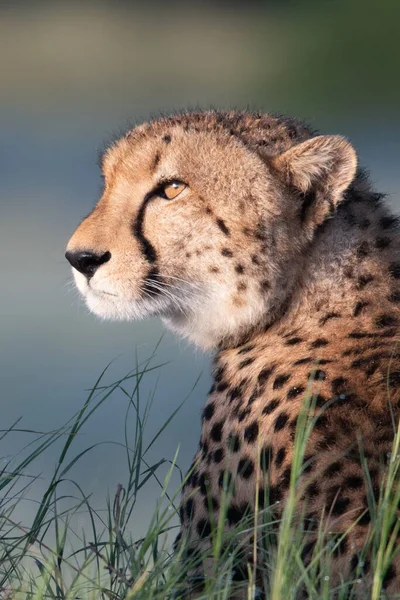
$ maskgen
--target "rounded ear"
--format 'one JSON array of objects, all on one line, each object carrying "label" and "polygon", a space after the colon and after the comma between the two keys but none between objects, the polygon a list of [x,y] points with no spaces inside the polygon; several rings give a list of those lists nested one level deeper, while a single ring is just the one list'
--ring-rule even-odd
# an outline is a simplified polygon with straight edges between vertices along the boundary
[{"label": "rounded ear", "polygon": [[272,165],[281,180],[294,191],[297,191],[302,202],[301,213],[303,220],[315,226],[320,224],[333,212],[342,199],[344,191],[348,188],[355,176],[357,167],[357,157],[353,146],[344,138],[340,136],[317,136],[295,146],[272,160]]}]

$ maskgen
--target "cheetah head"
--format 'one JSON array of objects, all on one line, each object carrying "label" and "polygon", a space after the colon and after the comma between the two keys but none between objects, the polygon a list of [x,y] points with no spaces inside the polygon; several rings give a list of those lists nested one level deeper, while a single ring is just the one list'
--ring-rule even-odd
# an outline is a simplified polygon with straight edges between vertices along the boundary
[{"label": "cheetah head", "polygon": [[356,173],[356,155],[351,145],[339,136],[312,136],[303,126],[265,115],[204,112],[161,119],[132,129],[105,152],[102,162],[104,193],[93,211],[79,226],[68,243],[66,256],[71,264],[76,284],[91,311],[103,318],[130,320],[157,314],[171,328],[205,348],[212,348],[228,340],[237,341],[253,328],[263,327],[279,317],[298,278],[305,250],[312,242],[318,226],[332,216]]}]

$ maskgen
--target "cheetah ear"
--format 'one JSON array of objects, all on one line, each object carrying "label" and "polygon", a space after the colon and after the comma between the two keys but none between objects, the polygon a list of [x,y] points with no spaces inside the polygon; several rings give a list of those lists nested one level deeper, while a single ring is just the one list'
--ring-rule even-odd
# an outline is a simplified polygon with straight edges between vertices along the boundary
[{"label": "cheetah ear", "polygon": [[273,160],[273,166],[290,189],[298,191],[302,199],[301,214],[303,220],[315,226],[322,223],[335,209],[342,199],[343,193],[349,186],[355,177],[357,166],[357,158],[355,150],[347,140],[340,136],[317,136],[293,147]]}]

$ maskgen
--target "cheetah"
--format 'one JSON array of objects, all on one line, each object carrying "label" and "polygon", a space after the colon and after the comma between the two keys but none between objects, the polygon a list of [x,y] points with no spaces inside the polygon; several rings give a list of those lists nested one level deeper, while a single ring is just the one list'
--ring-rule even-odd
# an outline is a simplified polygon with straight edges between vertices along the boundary
[{"label": "cheetah", "polygon": [[[324,510],[329,527],[341,535],[351,529],[351,536],[342,538],[334,558],[334,573],[349,577],[370,529],[372,517],[367,499],[365,467],[375,496],[379,494],[383,461],[389,456],[400,411],[400,354],[396,345],[400,313],[400,262],[399,219],[389,212],[382,195],[373,191],[365,172],[358,167],[356,151],[345,138],[335,135],[320,135],[296,119],[237,111],[207,111],[169,115],[133,128],[107,149],[101,160],[105,191],[91,214],[83,220],[68,243],[66,257],[73,268],[74,279],[90,310],[101,318],[129,320],[158,315],[168,327],[200,347],[214,352],[213,383],[203,411],[201,440],[182,494],[181,535],[193,550],[207,548],[212,527],[210,506],[216,519],[227,479],[234,489],[227,512],[226,527],[233,530],[245,513],[275,505],[280,512],[288,495],[296,426],[306,393],[312,396],[316,420],[307,444],[301,478],[308,514],[317,517]],[[382,588],[388,593],[400,592],[399,564],[395,563],[387,569]],[[304,552],[310,551],[316,539],[311,539]],[[268,479],[268,494],[261,484]]]}]

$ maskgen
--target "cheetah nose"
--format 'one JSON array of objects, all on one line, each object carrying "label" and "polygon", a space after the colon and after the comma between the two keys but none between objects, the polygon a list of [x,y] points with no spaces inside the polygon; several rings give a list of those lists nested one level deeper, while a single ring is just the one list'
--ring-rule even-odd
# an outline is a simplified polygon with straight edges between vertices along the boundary
[{"label": "cheetah nose", "polygon": [[111,257],[111,253],[108,251],[102,254],[97,254],[91,251],[85,250],[76,252],[66,251],[65,257],[74,268],[83,274],[89,279],[94,275],[99,266],[109,261]]}]

